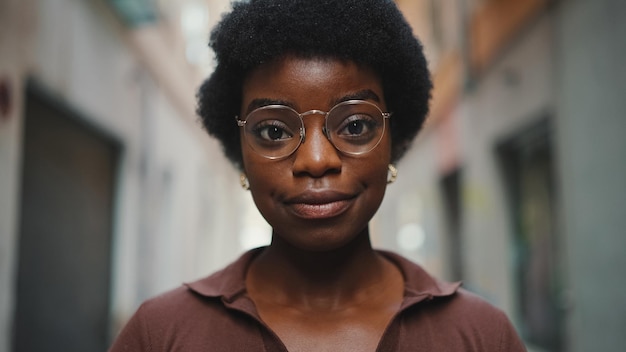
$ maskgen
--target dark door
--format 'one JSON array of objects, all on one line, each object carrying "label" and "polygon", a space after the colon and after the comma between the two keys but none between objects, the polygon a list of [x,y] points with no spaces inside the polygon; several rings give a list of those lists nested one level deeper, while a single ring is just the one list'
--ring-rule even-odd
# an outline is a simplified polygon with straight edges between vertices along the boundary
[{"label": "dark door", "polygon": [[113,195],[119,149],[115,142],[82,123],[74,113],[30,87],[27,91],[24,134],[17,290],[17,304],[15,312],[13,351],[82,351],[106,351],[108,339]]},{"label": "dark door", "polygon": [[461,234],[462,207],[461,190],[462,185],[461,180],[461,169],[455,169],[444,176],[440,182],[443,197],[444,213],[445,218],[444,225],[447,239],[448,255],[448,272],[447,279],[451,281],[461,281],[464,279],[463,272],[463,264],[464,260],[463,255],[464,250]]},{"label": "dark door", "polygon": [[501,144],[498,149],[508,191],[513,228],[515,275],[517,285],[518,305],[522,335],[529,342],[545,351],[555,352],[562,351],[563,305],[561,300],[563,296],[563,281],[560,264],[560,243],[557,216],[560,212],[556,187],[558,181],[554,173],[554,160],[552,148],[552,128],[547,118],[541,120],[518,133]]}]

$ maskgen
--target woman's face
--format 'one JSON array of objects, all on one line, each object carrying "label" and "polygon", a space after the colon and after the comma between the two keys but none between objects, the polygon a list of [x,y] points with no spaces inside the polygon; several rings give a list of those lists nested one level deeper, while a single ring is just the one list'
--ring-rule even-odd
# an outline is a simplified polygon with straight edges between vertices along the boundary
[{"label": "woman's face", "polygon": [[[269,159],[253,151],[241,134],[244,169],[249,181],[251,193],[259,210],[274,230],[274,241],[285,241],[300,249],[314,251],[335,249],[345,245],[364,232],[369,221],[377,210],[384,196],[391,146],[388,121],[381,141],[372,151],[356,156],[349,156],[338,151],[329,141],[323,131],[325,115],[312,114],[303,117],[306,134],[305,140],[293,154],[281,159]],[[374,72],[351,62],[332,59],[286,57],[262,65],[250,73],[244,83],[240,116],[245,117],[254,109],[264,105],[277,104],[288,105],[300,113],[311,110],[328,111],[339,102],[354,99],[366,100],[377,105],[383,112],[387,111],[380,79]]]}]

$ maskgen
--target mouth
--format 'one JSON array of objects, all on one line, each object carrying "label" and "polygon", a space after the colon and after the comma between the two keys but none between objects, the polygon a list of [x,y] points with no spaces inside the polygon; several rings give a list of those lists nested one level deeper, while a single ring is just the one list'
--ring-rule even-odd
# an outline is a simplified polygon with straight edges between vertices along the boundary
[{"label": "mouth", "polygon": [[347,211],[354,202],[356,197],[355,196],[337,192],[323,191],[325,192],[307,192],[293,198],[289,199],[285,202],[288,207],[294,215],[304,219],[323,219],[335,217],[340,215]]}]

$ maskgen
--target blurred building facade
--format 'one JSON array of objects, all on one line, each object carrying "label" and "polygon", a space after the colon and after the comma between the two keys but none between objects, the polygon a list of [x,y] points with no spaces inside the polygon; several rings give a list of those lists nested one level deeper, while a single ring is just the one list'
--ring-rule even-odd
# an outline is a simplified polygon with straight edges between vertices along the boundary
[{"label": "blurred building facade", "polygon": [[622,1],[548,0],[397,0],[425,45],[436,85],[428,123],[405,159],[399,163],[399,179],[389,190],[376,222],[381,245],[395,248],[447,279],[463,280],[465,286],[490,300],[509,314],[532,351],[620,351],[625,344],[626,308],[619,302],[626,292],[620,268],[626,264],[626,239],[622,236],[626,213],[625,160],[626,104],[622,96],[626,85],[626,72],[621,66],[625,61],[626,3]]},{"label": "blurred building facade", "polygon": [[211,63],[207,42],[210,23],[219,19],[222,3],[194,1],[152,1],[4,0],[0,1],[0,77],[3,95],[0,125],[0,282],[0,351],[66,350],[71,351],[101,351],[142,300],[212,271],[235,258],[242,249],[237,235],[243,226],[240,220],[249,196],[238,187],[238,173],[222,158],[219,146],[202,130],[195,114],[195,90],[210,68]]},{"label": "blurred building facade", "polygon": [[[194,113],[194,91],[212,67],[206,43],[209,29],[230,2],[197,0],[93,0],[1,0],[0,5],[0,299],[0,350],[37,350],[46,345],[69,351],[101,351],[142,300],[184,282],[211,273],[250,247],[267,243],[269,232],[245,192],[239,189],[237,172],[223,159],[219,146],[201,130]],[[465,285],[508,312],[532,351],[618,351],[625,344],[626,310],[620,299],[626,295],[620,268],[626,264],[626,239],[621,235],[626,225],[625,162],[626,102],[621,93],[626,86],[625,3],[619,0],[396,0],[425,46],[436,85],[428,124],[399,166],[400,174],[371,225],[375,246],[395,250],[424,265],[435,275],[451,280],[463,280]]]}]

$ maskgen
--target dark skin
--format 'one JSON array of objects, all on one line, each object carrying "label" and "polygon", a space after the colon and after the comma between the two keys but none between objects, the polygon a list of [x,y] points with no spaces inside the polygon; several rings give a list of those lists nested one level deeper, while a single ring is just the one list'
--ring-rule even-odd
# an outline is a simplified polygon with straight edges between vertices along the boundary
[{"label": "dark skin", "polygon": [[[384,196],[391,146],[388,123],[382,142],[366,155],[349,156],[337,151],[322,132],[324,115],[305,116],[306,139],[291,156],[277,160],[270,160],[256,153],[242,140],[244,166],[256,206],[273,228],[272,244],[253,261],[247,275],[248,291],[262,319],[281,339],[290,351],[374,351],[385,329],[399,308],[403,298],[403,278],[397,267],[373,250],[369,238],[368,223],[378,208]],[[241,116],[245,116],[261,101],[287,104],[300,112],[316,109],[327,111],[340,101],[356,98],[371,101],[386,111],[380,79],[373,71],[350,62],[324,58],[305,59],[292,56],[285,57],[262,65],[250,73],[243,85]]]}]

